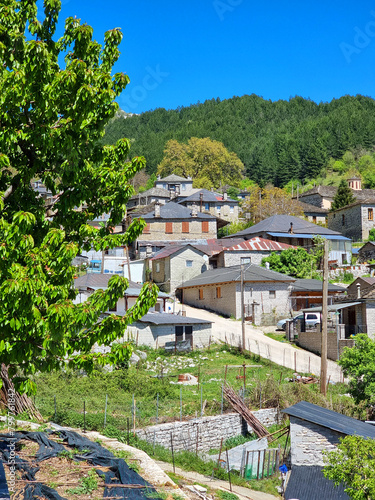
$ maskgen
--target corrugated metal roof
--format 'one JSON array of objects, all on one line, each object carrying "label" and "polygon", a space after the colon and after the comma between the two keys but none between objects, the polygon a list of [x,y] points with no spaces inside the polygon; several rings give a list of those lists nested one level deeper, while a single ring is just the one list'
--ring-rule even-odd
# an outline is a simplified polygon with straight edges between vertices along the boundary
[{"label": "corrugated metal roof", "polygon": [[156,325],[175,325],[198,324],[212,324],[212,322],[206,320],[182,316],[174,314],[162,313],[148,313],[139,320],[138,321],[146,323],[150,323]]},{"label": "corrugated metal roof", "polygon": [[[271,236],[287,238],[302,238],[311,239],[316,237],[318,233],[294,233],[296,232],[291,233],[269,232],[268,234]],[[352,241],[348,238],[342,235],[338,234],[318,234],[321,236],[329,240],[343,240]]]},{"label": "corrugated metal roof", "polygon": [[[227,268],[219,268],[206,271],[178,287],[180,288],[193,287],[212,284],[234,282],[240,282],[241,266],[234,266]],[[245,267],[244,276],[244,282],[294,282],[295,278],[258,266],[254,264],[250,264]]]},{"label": "corrugated metal roof", "polygon": [[307,421],[335,431],[344,435],[356,435],[368,438],[375,439],[375,427],[348,416],[336,412],[305,401],[302,401],[282,411],[288,415]]},{"label": "corrugated metal roof", "polygon": [[[335,312],[339,310],[358,305],[362,302],[358,301],[356,302],[343,302],[330,305],[326,306],[328,307],[328,312]],[[321,312],[322,310],[322,306],[317,306],[319,307],[305,308],[301,310],[304,312]]]},{"label": "corrugated metal roof", "polygon": [[249,240],[244,240],[238,243],[233,246],[226,246],[223,250],[230,251],[240,251],[244,250],[261,251],[280,251],[293,248],[297,248],[295,246],[259,237],[255,237]]},{"label": "corrugated metal roof", "polygon": [[284,498],[288,500],[298,499],[303,500],[349,500],[349,496],[345,492],[342,484],[336,487],[332,481],[324,477],[323,472],[323,467],[311,465],[312,466],[293,466],[291,472],[287,485]]}]

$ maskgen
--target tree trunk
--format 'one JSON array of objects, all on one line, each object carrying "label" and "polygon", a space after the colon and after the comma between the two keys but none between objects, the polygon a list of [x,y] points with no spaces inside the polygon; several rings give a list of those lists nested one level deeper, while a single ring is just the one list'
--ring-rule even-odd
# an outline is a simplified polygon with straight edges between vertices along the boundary
[{"label": "tree trunk", "polygon": [[[16,415],[24,413],[28,413],[29,417],[35,419],[39,421],[43,421],[43,418],[39,412],[36,408],[31,398],[24,394],[22,395],[15,391],[14,386],[12,382],[9,378],[7,366],[3,362],[1,365],[1,372],[2,386],[0,390],[0,402],[2,406],[8,409],[8,401],[12,400],[12,407],[14,399],[14,411],[10,412]],[[12,397],[8,394],[11,393]]]}]

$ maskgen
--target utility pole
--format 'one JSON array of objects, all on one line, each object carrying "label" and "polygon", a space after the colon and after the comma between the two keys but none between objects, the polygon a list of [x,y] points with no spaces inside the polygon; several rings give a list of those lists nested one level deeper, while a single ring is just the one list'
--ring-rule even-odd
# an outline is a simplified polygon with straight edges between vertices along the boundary
[{"label": "utility pole", "polygon": [[320,387],[320,392],[324,395],[326,395],[327,389],[327,328],[328,306],[328,254],[329,256],[328,247],[328,240],[326,238],[324,242],[323,275],[322,312],[321,322],[321,364]]},{"label": "utility pole", "polygon": [[246,342],[245,339],[245,328],[244,307],[244,264],[241,264],[241,313],[242,333],[242,344],[241,349],[244,354],[245,351]]}]

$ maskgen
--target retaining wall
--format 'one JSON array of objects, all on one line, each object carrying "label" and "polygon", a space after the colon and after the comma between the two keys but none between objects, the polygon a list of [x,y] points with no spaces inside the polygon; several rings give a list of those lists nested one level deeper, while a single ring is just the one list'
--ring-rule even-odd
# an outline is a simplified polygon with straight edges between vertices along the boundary
[{"label": "retaining wall", "polygon": [[[182,451],[207,452],[211,449],[220,449],[221,437],[224,441],[228,438],[253,432],[252,430],[246,423],[239,414],[235,413],[221,415],[210,417],[203,417],[181,422],[166,423],[136,430],[137,436],[147,442],[161,445],[166,448],[171,448],[171,434],[173,439],[173,445],[174,451]],[[264,409],[253,412],[254,416],[266,427],[278,423],[281,418],[277,409]]]}]

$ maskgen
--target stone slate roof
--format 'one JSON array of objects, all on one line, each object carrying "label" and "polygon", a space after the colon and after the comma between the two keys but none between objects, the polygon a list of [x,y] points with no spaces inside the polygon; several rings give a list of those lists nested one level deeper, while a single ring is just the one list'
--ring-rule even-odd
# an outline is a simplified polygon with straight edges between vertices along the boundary
[{"label": "stone slate roof", "polygon": [[[297,279],[293,285],[293,291],[322,291],[322,284],[323,282],[317,279]],[[329,283],[328,286],[328,291],[335,292],[345,292],[346,288],[336,285]]]},{"label": "stone slate roof", "polygon": [[188,317],[186,317],[174,314],[164,313],[148,313],[139,320],[138,321],[145,323],[150,323],[156,325],[175,325],[198,324],[212,324],[212,322],[207,320]]},{"label": "stone slate roof", "polygon": [[173,174],[172,174],[168,176],[157,180],[156,182],[164,182],[162,181],[171,182],[182,182],[191,181],[191,179],[189,179]]},{"label": "stone slate roof", "polygon": [[[74,284],[75,288],[87,288],[85,287],[96,289],[104,289],[108,287],[108,281],[115,275],[107,273],[105,274],[95,273],[88,273],[79,277],[74,280]],[[136,289],[140,289],[143,287],[135,282],[129,281],[129,288]]]},{"label": "stone slate roof", "polygon": [[336,235],[342,236],[340,233],[304,220],[296,216],[284,215],[275,215],[263,220],[256,224],[231,236],[232,237],[248,236],[255,235],[258,233],[268,233],[272,232],[283,233],[288,233],[293,222],[293,233],[300,234]]},{"label": "stone slate roof", "polygon": [[[192,217],[192,210],[179,204],[172,202],[160,206],[160,219],[175,220],[187,220],[191,221],[197,219],[216,220],[217,218],[209,214],[198,212],[196,217]],[[142,216],[146,221],[155,219],[155,210]]]},{"label": "stone slate roof", "polygon": [[332,213],[336,213],[349,208],[360,205],[370,205],[374,206],[375,204],[375,197],[373,194],[373,197],[364,197],[366,196],[361,197],[357,197],[356,201],[352,203],[331,212]]},{"label": "stone slate roof", "polygon": [[322,214],[326,215],[329,211],[328,209],[316,206],[309,203],[307,203],[299,201],[299,203],[301,206],[305,214],[308,213],[315,213]]},{"label": "stone slate roof", "polygon": [[375,439],[375,426],[361,422],[361,421],[336,412],[305,401],[302,401],[286,409],[282,410],[283,413],[321,426],[345,435],[357,435],[366,438]]},{"label": "stone slate roof", "polygon": [[299,193],[299,198],[300,198],[311,195],[318,194],[324,197],[334,197],[336,193],[337,189],[337,187],[336,186],[332,186],[318,185],[311,189],[300,194]]},{"label": "stone slate roof", "polygon": [[201,202],[200,196],[201,192],[203,195],[202,202],[204,203],[208,202],[213,203],[219,203],[223,202],[228,203],[238,204],[239,202],[228,197],[225,201],[222,194],[215,193],[206,189],[201,189],[189,196],[183,199],[180,203],[191,202]]},{"label": "stone slate roof", "polygon": [[[177,288],[197,287],[205,285],[235,282],[240,282],[241,266],[233,266],[226,268],[219,268],[206,271],[192,279],[183,283]],[[291,283],[295,282],[295,278],[258,266],[254,264],[250,264],[245,267],[244,276],[244,282],[284,282]]]},{"label": "stone slate roof", "polygon": [[178,245],[171,245],[167,247],[164,248],[156,253],[155,254],[150,260],[150,261],[162,259],[170,256],[178,252],[187,248],[188,247],[202,254],[205,253],[199,249],[194,246],[195,245],[188,244],[182,245],[184,244],[180,244]]},{"label": "stone slate roof", "polygon": [[290,475],[287,485],[284,498],[287,500],[297,499],[310,500],[350,500],[348,495],[344,492],[344,486],[341,484],[335,488],[334,482],[324,477],[322,466],[310,465],[312,466],[293,466]]},{"label": "stone slate roof", "polygon": [[130,199],[133,200],[137,200],[140,198],[150,197],[153,196],[161,198],[170,198],[170,191],[166,189],[157,187],[152,187],[152,188],[132,196]]}]

